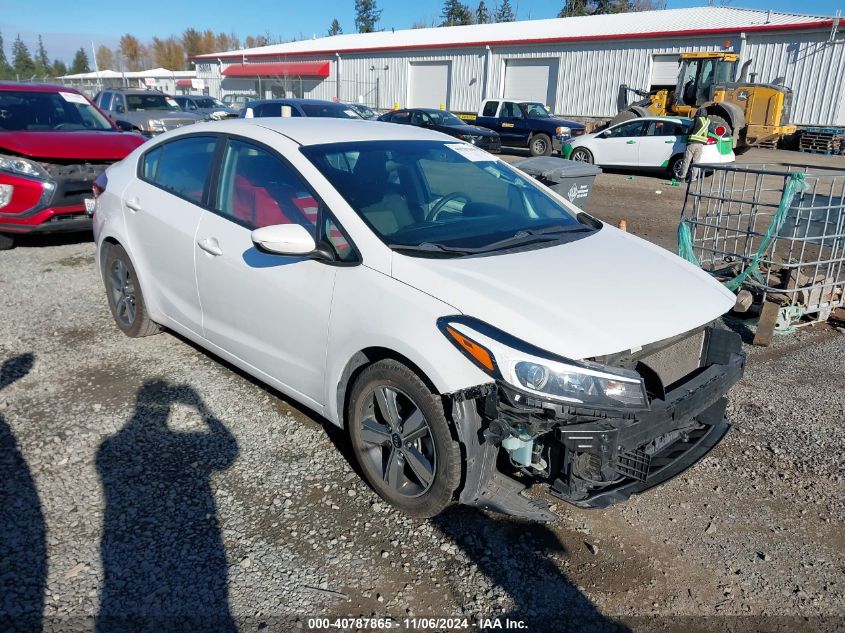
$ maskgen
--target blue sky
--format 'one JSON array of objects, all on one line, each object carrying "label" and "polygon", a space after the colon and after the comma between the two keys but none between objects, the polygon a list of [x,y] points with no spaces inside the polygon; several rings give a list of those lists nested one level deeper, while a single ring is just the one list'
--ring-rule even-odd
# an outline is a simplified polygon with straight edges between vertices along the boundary
[{"label": "blue sky", "polygon": [[[89,51],[92,42],[114,46],[122,33],[131,32],[143,40],[180,33],[187,27],[237,33],[242,38],[247,35],[267,33],[281,39],[324,35],[333,17],[337,17],[345,32],[354,32],[354,0],[337,0],[254,2],[241,2],[230,0],[145,0],[137,2],[133,0],[29,0],[0,0],[0,29],[8,52],[11,42],[18,33],[31,46],[41,33],[49,55],[69,61],[74,51],[82,45]],[[437,20],[443,4],[442,0],[376,0],[382,10],[381,28],[406,28],[418,20]],[[845,6],[845,0],[809,0],[799,5],[789,0],[734,0],[731,6],[831,15]],[[554,18],[564,0],[510,0],[520,19]],[[706,0],[669,0],[669,8],[706,5]],[[494,5],[497,0],[487,0],[488,7]],[[474,9],[477,0],[467,2]]]}]

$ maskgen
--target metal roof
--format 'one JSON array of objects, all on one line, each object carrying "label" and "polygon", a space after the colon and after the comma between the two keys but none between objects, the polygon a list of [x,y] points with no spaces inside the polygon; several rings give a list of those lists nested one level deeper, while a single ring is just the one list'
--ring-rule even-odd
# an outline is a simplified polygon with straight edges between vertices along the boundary
[{"label": "metal roof", "polygon": [[699,7],[629,13],[462,26],[346,34],[254,48],[194,56],[190,59],[245,58],[286,55],[325,55],[337,53],[424,48],[455,47],[612,39],[628,39],[712,34],[742,31],[771,31],[830,27],[833,18],[727,7]]}]

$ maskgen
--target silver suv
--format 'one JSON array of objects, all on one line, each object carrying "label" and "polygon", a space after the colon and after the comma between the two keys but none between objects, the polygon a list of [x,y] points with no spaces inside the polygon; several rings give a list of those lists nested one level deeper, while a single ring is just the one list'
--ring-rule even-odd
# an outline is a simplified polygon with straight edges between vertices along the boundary
[{"label": "silver suv", "polygon": [[108,115],[122,130],[135,131],[148,137],[200,121],[206,120],[206,116],[182,111],[177,102],[170,96],[156,90],[132,89],[108,89],[96,94],[95,104]]}]

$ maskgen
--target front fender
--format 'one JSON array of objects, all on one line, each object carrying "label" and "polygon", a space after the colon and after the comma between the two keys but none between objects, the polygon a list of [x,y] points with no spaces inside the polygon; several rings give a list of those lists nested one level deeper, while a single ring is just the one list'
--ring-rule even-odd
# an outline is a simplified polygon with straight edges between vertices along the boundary
[{"label": "front fender", "polygon": [[365,349],[384,349],[407,359],[417,367],[438,393],[445,394],[490,382],[490,378],[459,353],[438,329],[436,323],[439,317],[460,314],[454,307],[391,277],[364,266],[338,269],[329,325],[326,360],[325,416],[334,423],[343,426],[343,413],[338,402],[338,388],[343,389],[350,364]]}]

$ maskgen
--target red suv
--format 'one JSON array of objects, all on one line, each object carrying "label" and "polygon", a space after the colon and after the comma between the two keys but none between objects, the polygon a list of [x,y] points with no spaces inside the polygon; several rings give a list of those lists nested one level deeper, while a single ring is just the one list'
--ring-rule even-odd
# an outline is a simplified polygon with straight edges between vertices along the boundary
[{"label": "red suv", "polygon": [[68,87],[47,85],[0,83],[0,250],[12,248],[15,234],[89,230],[92,222],[86,212],[86,199],[92,198],[92,185],[96,177],[109,165],[120,160],[144,142],[144,138],[136,134],[122,132],[84,95]]}]

